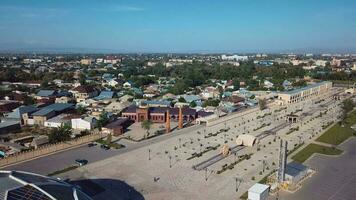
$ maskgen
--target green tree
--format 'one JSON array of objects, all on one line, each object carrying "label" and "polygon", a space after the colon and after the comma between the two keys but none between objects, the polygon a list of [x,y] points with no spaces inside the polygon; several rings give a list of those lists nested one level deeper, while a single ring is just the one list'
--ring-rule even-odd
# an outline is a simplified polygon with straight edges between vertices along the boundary
[{"label": "green tree", "polygon": [[107,112],[104,111],[100,114],[99,119],[97,122],[97,126],[101,132],[101,128],[108,124],[109,120],[108,115],[107,117]]},{"label": "green tree", "polygon": [[146,130],[147,134],[148,134],[151,127],[153,123],[151,123],[153,122],[149,120],[145,120],[141,123],[141,127]]},{"label": "green tree", "polygon": [[197,105],[195,101],[193,101],[190,103],[190,107],[194,107],[193,108],[197,106]]},{"label": "green tree", "polygon": [[79,81],[81,85],[86,85],[86,76],[84,74],[80,74]]},{"label": "green tree", "polygon": [[50,143],[54,143],[66,141],[70,140],[71,138],[72,131],[70,126],[66,124],[58,128],[55,128],[51,129],[48,136],[49,136],[49,141]]},{"label": "green tree", "polygon": [[112,136],[113,135],[109,134],[106,139],[106,144],[109,145],[111,144],[112,140]]},{"label": "green tree", "polygon": [[80,115],[87,113],[86,112],[86,108],[82,106],[78,106],[76,109],[76,113]]},{"label": "green tree", "polygon": [[35,99],[32,97],[27,95],[25,96],[24,97],[24,105],[31,105],[35,104]]},{"label": "green tree", "polygon": [[347,113],[353,110],[355,106],[355,104],[353,100],[351,99],[345,99],[342,103],[342,108],[343,112],[342,113],[342,117],[341,115],[343,122],[346,119],[347,115]]},{"label": "green tree", "polygon": [[185,103],[186,103],[186,100],[181,96],[180,98],[179,96],[178,102]]},{"label": "green tree", "polygon": [[209,99],[205,101],[204,102],[202,106],[204,107],[211,106],[215,107],[219,106],[220,100],[216,99]]}]

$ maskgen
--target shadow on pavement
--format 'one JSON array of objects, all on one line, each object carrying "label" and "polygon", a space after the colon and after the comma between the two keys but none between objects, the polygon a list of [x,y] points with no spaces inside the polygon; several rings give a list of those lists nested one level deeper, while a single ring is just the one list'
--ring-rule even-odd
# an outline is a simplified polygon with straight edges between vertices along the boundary
[{"label": "shadow on pavement", "polygon": [[143,195],[134,188],[123,181],[110,179],[83,179],[81,180],[76,180],[68,181],[72,184],[79,186],[81,189],[83,191],[88,195],[94,199],[104,199],[127,200],[144,200],[144,199]]}]

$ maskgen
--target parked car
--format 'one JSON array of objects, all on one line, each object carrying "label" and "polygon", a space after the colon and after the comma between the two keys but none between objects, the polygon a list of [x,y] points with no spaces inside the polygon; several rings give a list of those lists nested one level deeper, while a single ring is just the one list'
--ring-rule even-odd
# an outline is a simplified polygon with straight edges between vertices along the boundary
[{"label": "parked car", "polygon": [[82,159],[76,159],[75,162],[78,166],[82,166],[87,164],[88,162],[88,160]]},{"label": "parked car", "polygon": [[100,147],[105,150],[109,150],[110,148],[108,145],[102,144]]},{"label": "parked car", "polygon": [[88,147],[92,147],[98,145],[95,143],[90,143],[89,142]]}]

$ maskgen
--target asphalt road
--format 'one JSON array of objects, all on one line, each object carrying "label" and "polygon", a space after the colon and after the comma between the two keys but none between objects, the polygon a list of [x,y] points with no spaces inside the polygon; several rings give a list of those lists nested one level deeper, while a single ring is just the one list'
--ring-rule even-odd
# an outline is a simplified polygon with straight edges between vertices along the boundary
[{"label": "asphalt road", "polygon": [[160,142],[169,138],[184,134],[190,133],[204,127],[201,125],[193,125],[195,126],[188,127],[181,130],[173,131],[172,133],[159,136],[137,143],[128,144],[127,142],[125,143],[126,147],[121,149],[115,150],[114,149],[108,150],[104,150],[100,148],[100,146],[89,147],[86,145],[76,148],[50,155],[14,165],[8,167],[2,168],[5,170],[22,170],[45,175],[65,168],[74,164],[75,159],[85,159],[89,161],[89,163],[98,161],[117,155],[124,153],[156,143]]},{"label": "asphalt road", "polygon": [[355,187],[356,183],[356,148],[355,150],[356,142],[356,138],[352,138],[341,145],[337,148],[343,149],[344,153],[339,156],[335,156],[315,155],[304,163],[317,171],[312,177],[307,179],[300,190],[293,194],[282,193],[281,199],[294,200],[304,199],[321,200],[356,200],[356,191]]}]

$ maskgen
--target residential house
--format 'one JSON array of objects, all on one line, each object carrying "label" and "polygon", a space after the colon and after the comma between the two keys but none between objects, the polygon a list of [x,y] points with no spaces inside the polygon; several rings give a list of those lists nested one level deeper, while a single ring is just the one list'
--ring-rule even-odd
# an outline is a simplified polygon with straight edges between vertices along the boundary
[{"label": "residential house", "polygon": [[35,98],[38,103],[54,103],[57,96],[57,91],[55,90],[41,90],[36,94]]},{"label": "residential house", "polygon": [[71,92],[75,98],[77,102],[81,102],[87,99],[92,98],[98,95],[98,91],[93,87],[88,85],[82,85],[77,87],[72,90],[71,91]]},{"label": "residential house", "polygon": [[9,113],[16,108],[20,106],[20,103],[18,101],[8,100],[0,100],[0,117],[6,115],[4,114]]},{"label": "residential house", "polygon": [[5,117],[1,120],[4,121],[13,121],[18,122],[22,125],[24,125],[25,124],[24,117],[25,114],[31,114],[37,111],[39,109],[36,106],[32,105],[28,106],[22,106],[15,109],[11,112],[5,115]]},{"label": "residential house", "polygon": [[218,98],[220,96],[220,92],[215,87],[209,86],[210,87],[206,87],[202,93],[201,94],[201,95],[203,99]]},{"label": "residential house", "polygon": [[273,86],[275,85],[271,82],[267,80],[264,80],[264,87],[268,89],[275,87]]},{"label": "residential house", "polygon": [[97,95],[94,99],[95,100],[104,100],[111,99],[115,97],[115,92],[111,91],[101,91],[98,97]]},{"label": "residential house", "polygon": [[19,122],[15,121],[4,121],[6,122],[1,122],[0,125],[0,135],[2,134],[6,134],[11,132],[21,130],[21,127]]},{"label": "residential house", "polygon": [[130,81],[128,81],[124,83],[123,86],[125,88],[131,88],[133,85],[134,84]]}]

